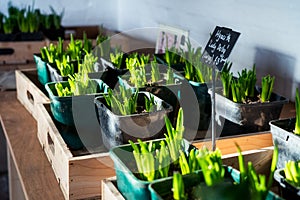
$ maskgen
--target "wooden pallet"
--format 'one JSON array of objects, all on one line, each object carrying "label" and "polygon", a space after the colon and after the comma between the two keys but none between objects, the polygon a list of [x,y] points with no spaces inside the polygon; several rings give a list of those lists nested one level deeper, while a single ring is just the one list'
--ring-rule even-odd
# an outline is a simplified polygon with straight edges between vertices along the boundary
[{"label": "wooden pallet", "polygon": [[109,156],[108,150],[98,149],[93,152],[85,150],[81,150],[71,151],[63,139],[51,115],[49,104],[39,104],[38,106],[39,118],[37,119],[38,125],[38,138],[47,157],[53,169],[55,175],[62,191],[66,199],[98,198],[100,198],[101,192],[101,180],[115,175],[115,171],[113,167],[113,163]]},{"label": "wooden pallet", "polygon": [[[268,175],[272,157],[273,151],[273,147],[269,147],[265,148],[261,148],[263,149],[245,151],[242,153],[244,156],[245,162],[246,164],[250,160],[253,164],[258,173],[264,174]],[[117,187],[116,180],[116,176],[108,178],[102,180],[102,200],[123,200],[125,199],[119,191]],[[226,166],[227,165],[233,166],[234,168],[238,169],[238,160],[237,155],[235,152],[234,154],[230,154],[222,156],[223,162]]]},{"label": "wooden pallet", "polygon": [[40,103],[48,103],[51,101],[50,100],[47,96],[43,85],[38,81],[37,76],[37,71],[34,67],[33,69],[17,70],[15,72],[16,79],[17,97],[18,99],[24,106],[32,115],[37,121],[38,117],[37,106]]}]

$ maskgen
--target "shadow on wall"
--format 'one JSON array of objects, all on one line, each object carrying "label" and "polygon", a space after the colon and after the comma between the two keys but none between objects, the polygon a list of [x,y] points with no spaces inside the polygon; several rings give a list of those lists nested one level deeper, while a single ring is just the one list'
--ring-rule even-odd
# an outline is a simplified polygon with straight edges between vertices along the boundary
[{"label": "shadow on wall", "polygon": [[256,50],[254,63],[256,63],[257,75],[257,84],[261,86],[261,78],[269,74],[275,77],[274,92],[279,94],[292,100],[294,96],[295,91],[294,84],[294,79],[296,59],[294,57],[278,52],[268,49],[261,47],[256,47]]}]

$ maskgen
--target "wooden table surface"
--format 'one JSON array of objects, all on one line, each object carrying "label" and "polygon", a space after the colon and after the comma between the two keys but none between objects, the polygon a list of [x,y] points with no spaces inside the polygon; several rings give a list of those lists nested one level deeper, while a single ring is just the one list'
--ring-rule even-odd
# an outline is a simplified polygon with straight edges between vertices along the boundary
[{"label": "wooden table surface", "polygon": [[38,200],[45,199],[53,199],[57,200],[64,199],[58,183],[56,179],[50,164],[37,138],[37,124],[33,117],[30,114],[16,98],[16,92],[14,91],[0,92],[0,113],[1,121],[7,143],[12,159],[15,164],[18,176],[19,176],[23,191],[26,199]]},{"label": "wooden table surface", "polygon": [[[26,199],[54,199],[56,200],[63,199],[63,195],[61,191],[52,169],[40,144],[37,137],[37,124],[33,117],[30,114],[17,99],[15,91],[0,92],[0,116],[2,125],[12,159],[15,164],[16,168]],[[220,148],[223,154],[228,154],[236,152],[234,141],[239,143],[243,150],[255,149],[268,146],[272,146],[272,139],[270,133],[262,133],[251,136],[245,136],[236,138],[233,140],[229,138],[217,141],[217,147]],[[284,106],[281,118],[291,117],[295,116],[294,104],[288,104]],[[199,147],[204,143],[198,142],[195,145]]]}]

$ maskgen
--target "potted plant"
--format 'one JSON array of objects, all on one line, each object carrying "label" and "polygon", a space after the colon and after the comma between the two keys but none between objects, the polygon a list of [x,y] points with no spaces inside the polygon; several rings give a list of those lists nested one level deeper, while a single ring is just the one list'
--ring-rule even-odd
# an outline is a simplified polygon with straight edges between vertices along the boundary
[{"label": "potted plant", "polygon": [[[221,78],[223,87],[217,87],[215,90],[216,114],[235,124],[235,131],[233,127],[229,130],[234,134],[241,134],[240,130],[246,130],[247,133],[252,132],[265,131],[270,130],[269,121],[279,118],[283,105],[289,101],[284,97],[273,93],[274,78],[269,75],[262,78],[262,86],[260,89],[256,84],[257,79],[256,76],[255,64],[251,70],[245,69],[238,73],[238,77],[234,77],[230,70],[232,63],[226,62],[221,72]],[[209,93],[213,92],[210,88]],[[222,133],[223,134],[225,127]]]},{"label": "potted plant", "polygon": [[279,161],[277,165],[278,168],[284,168],[285,164],[285,162],[289,160],[296,161],[300,160],[300,156],[298,151],[300,143],[300,105],[299,90],[297,87],[296,92],[295,100],[296,116],[293,118],[273,120],[268,124],[270,124],[273,141],[273,143],[274,143],[278,144],[279,148]]},{"label": "potted plant", "polygon": [[240,167],[240,171],[237,170],[229,166],[224,166],[223,167],[221,157],[218,152],[215,156],[199,155],[197,158],[202,170],[186,175],[182,175],[179,173],[174,173],[172,177],[161,180],[150,184],[149,189],[151,193],[151,199],[155,200],[170,199],[180,200],[191,199],[239,199],[243,198],[256,200],[261,199],[281,199],[276,195],[269,191],[272,185],[274,172],[276,166],[277,156],[278,156],[276,147],[275,146],[271,167],[270,175],[267,182],[265,175],[258,175],[253,167],[252,163],[249,161],[247,169],[244,165],[243,157],[238,146],[239,155],[238,158]]},{"label": "potted plant", "polygon": [[274,178],[279,184],[280,188],[280,192],[283,198],[290,199],[299,199],[300,197],[300,161],[295,161],[289,160],[285,162],[285,167],[283,168],[277,169],[275,172]]},{"label": "potted plant", "polygon": [[[183,119],[183,110],[179,108],[178,119],[174,127],[169,119],[165,116],[166,130],[165,138],[143,142],[139,140],[138,143],[129,142],[131,144],[121,145],[110,149],[110,155],[114,163],[117,179],[117,185],[119,190],[126,199],[151,199],[149,190],[148,189],[149,184],[166,178],[172,176],[173,171],[180,171],[183,173],[190,173],[194,171],[198,171],[200,168],[196,162],[196,156],[199,152],[187,140],[183,139],[184,132]],[[202,153],[209,154],[208,150]]]},{"label": "potted plant", "polygon": [[66,125],[73,126],[74,124],[74,109],[77,109],[72,105],[76,100],[80,100],[87,103],[91,103],[94,105],[93,101],[95,97],[107,93],[108,87],[103,81],[95,79],[89,79],[88,75],[89,67],[98,59],[89,54],[88,53],[85,57],[83,62],[80,66],[80,72],[73,75],[69,75],[68,81],[54,82],[50,82],[45,85],[45,87],[49,95],[50,101],[51,99],[50,107],[54,118],[59,122]]},{"label": "potted plant", "polygon": [[[78,66],[82,61],[85,55],[92,52],[92,40],[88,39],[85,33],[82,40],[78,39],[75,40],[71,33],[71,38],[65,49],[64,39],[58,38],[57,44],[51,43],[47,46],[42,47],[39,54],[34,54],[34,58],[36,62],[37,70],[40,82],[44,84],[49,80],[53,82],[61,81],[65,81],[68,79],[68,75],[72,75],[78,72]],[[47,66],[45,69],[45,65]]]},{"label": "potted plant", "polygon": [[169,48],[167,47],[164,54],[154,54],[154,56],[160,65],[161,64],[171,67],[175,70],[180,73],[183,73],[185,64],[185,57],[183,52],[181,49],[177,49],[177,48],[173,46]]},{"label": "potted plant", "polygon": [[174,75],[173,69],[157,63],[155,59],[150,62],[149,59],[149,55],[138,55],[137,53],[130,55],[126,59],[126,66],[130,73],[119,76],[119,84],[124,86],[133,90],[138,89],[141,91],[146,91],[156,95],[157,96],[168,103],[173,107],[173,112],[170,113],[169,116],[173,124],[176,122],[176,115],[180,106],[179,106],[181,86],[181,82],[175,80]]},{"label": "potted plant", "polygon": [[118,81],[118,76],[122,75],[128,72],[128,69],[126,69],[125,64],[125,60],[127,56],[127,54],[126,54],[121,51],[121,47],[116,47],[112,49],[109,43],[109,39],[107,39],[102,42],[100,42],[98,46],[94,49],[95,54],[100,55],[100,61],[99,68],[94,72],[90,74],[90,77],[95,77],[100,78],[106,82],[109,86],[109,87],[114,88],[116,85]]},{"label": "potted plant", "polygon": [[119,91],[109,89],[107,94],[102,97],[98,97],[94,100],[98,110],[99,121],[104,145],[109,149],[115,146],[126,143],[130,140],[137,141],[137,137],[144,140],[159,138],[163,135],[163,131],[164,123],[163,119],[168,113],[172,111],[172,106],[162,100],[154,95],[147,92],[139,92],[137,89],[134,93],[131,89],[126,89],[125,87],[119,86]]},{"label": "potted plant", "polygon": [[19,8],[15,6],[10,2],[8,4],[8,10],[7,15],[0,13],[0,26],[1,24],[0,33],[1,37],[0,38],[1,41],[28,41],[43,40],[45,35],[50,37],[47,37],[52,40],[53,39],[57,40],[58,36],[64,38],[64,30],[61,25],[62,15],[63,17],[63,11],[61,14],[57,14],[54,9],[50,6],[52,13],[48,14],[43,14],[39,9],[35,9],[34,5],[23,8]]},{"label": "potted plant", "polygon": [[62,20],[64,13],[64,9],[61,13],[57,13],[53,7],[51,5],[50,7],[51,13],[49,14],[45,14],[41,15],[41,19],[40,19],[42,27],[41,28],[41,29],[43,33],[48,39],[53,40],[58,40],[58,38],[60,38],[64,39],[65,32],[65,28],[62,25]]}]

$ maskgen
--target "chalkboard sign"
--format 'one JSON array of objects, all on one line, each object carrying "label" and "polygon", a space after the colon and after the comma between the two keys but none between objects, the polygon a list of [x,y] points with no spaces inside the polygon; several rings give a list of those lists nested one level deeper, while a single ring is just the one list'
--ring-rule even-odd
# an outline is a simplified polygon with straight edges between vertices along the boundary
[{"label": "chalkboard sign", "polygon": [[208,65],[213,67],[217,67],[219,71],[221,70],[223,66],[230,54],[240,34],[241,33],[237,32],[225,27],[221,27],[217,26],[215,29],[208,42],[203,53],[201,60]]}]

